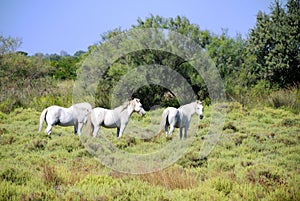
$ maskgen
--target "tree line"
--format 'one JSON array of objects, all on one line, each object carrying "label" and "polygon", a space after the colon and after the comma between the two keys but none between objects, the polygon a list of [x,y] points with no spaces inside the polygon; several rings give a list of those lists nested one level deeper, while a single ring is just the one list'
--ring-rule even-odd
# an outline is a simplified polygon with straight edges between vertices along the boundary
[{"label": "tree line", "polygon": [[[284,6],[277,0],[270,7],[270,13],[258,12],[255,26],[250,29],[248,36],[244,38],[238,34],[234,37],[230,37],[225,29],[219,36],[207,30],[201,30],[199,26],[190,22],[186,17],[179,16],[172,18],[167,18],[151,15],[145,19],[138,18],[136,24],[131,28],[158,28],[167,29],[181,34],[190,38],[201,46],[213,61],[217,68],[225,86],[227,99],[249,104],[254,101],[258,101],[269,96],[273,93],[280,90],[293,89],[299,98],[300,62],[300,5],[298,0],[288,0]],[[127,31],[119,28],[102,34],[99,43],[90,46],[86,52],[78,51],[72,56],[65,53],[48,55],[38,54],[30,56],[25,52],[15,51],[21,46],[21,39],[8,37],[0,36],[0,86],[1,90],[0,105],[0,111],[8,112],[17,107],[35,107],[39,109],[50,104],[69,104],[72,100],[72,93],[59,90],[61,82],[76,80],[78,70],[84,61],[95,49],[116,36]],[[183,59],[171,53],[157,50],[142,50],[128,54],[114,62],[99,80],[99,84],[95,95],[97,106],[107,107],[110,100],[109,93],[127,71],[141,65],[156,64],[172,67],[186,79],[199,99],[203,99],[209,104],[209,93],[201,75],[197,74],[191,65]],[[178,100],[172,96],[165,96],[173,92],[159,85],[148,85],[134,91],[133,95],[143,99],[144,107],[148,109],[157,104],[178,106]]]}]

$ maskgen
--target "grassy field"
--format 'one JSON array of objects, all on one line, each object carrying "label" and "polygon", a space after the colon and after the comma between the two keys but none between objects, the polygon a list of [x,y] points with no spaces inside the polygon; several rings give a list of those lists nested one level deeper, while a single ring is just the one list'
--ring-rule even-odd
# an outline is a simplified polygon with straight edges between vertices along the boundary
[{"label": "grassy field", "polygon": [[[223,200],[300,200],[300,116],[283,109],[274,109],[267,107],[251,109],[242,107],[239,103],[221,104],[220,110],[225,110],[227,114],[220,139],[210,154],[205,158],[199,160],[199,151],[210,127],[211,113],[211,107],[205,108],[205,118],[200,121],[195,117],[189,137],[194,136],[194,140],[180,159],[173,164],[159,171],[143,174],[126,174],[111,169],[101,164],[84,148],[79,137],[73,134],[73,128],[54,127],[51,139],[44,133],[37,133],[40,111],[19,108],[8,114],[0,113],[0,200]],[[150,125],[157,125],[162,109],[150,112],[144,119],[134,115],[121,139],[116,139],[115,134],[116,130],[102,130],[99,136],[104,135],[117,148],[128,153],[146,154],[160,149],[175,141],[179,141],[178,129],[176,129],[173,138],[168,140],[163,135],[159,137],[154,137],[148,133],[155,133],[157,128]],[[141,134],[133,125],[139,125],[144,128],[145,132]],[[157,118],[149,118],[156,114]]]}]

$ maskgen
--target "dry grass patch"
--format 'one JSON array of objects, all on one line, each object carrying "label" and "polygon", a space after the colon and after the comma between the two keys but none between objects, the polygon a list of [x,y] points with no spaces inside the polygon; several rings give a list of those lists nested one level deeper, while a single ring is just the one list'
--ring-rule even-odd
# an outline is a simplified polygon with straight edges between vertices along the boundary
[{"label": "dry grass patch", "polygon": [[43,166],[42,173],[42,177],[45,184],[50,186],[54,186],[58,185],[62,182],[60,177],[58,175],[54,167],[55,166],[48,165],[46,162]]},{"label": "dry grass patch", "polygon": [[170,168],[155,172],[142,175],[139,176],[142,180],[156,186],[161,186],[169,190],[180,189],[191,189],[197,186],[198,184],[198,180],[196,175],[188,170],[183,169],[185,168],[179,167],[172,167]]}]

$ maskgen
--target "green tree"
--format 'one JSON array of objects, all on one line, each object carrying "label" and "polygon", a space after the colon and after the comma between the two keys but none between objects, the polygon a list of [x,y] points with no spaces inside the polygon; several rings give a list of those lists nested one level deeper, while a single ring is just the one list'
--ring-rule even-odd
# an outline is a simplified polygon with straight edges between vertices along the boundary
[{"label": "green tree", "polygon": [[[246,85],[247,71],[244,64],[246,60],[245,55],[246,42],[239,34],[235,39],[228,36],[226,30],[219,36],[211,33],[206,30],[201,31],[198,25],[193,24],[185,17],[166,18],[152,15],[144,20],[139,18],[133,28],[158,28],[157,34],[152,38],[142,39],[139,41],[151,41],[155,44],[159,44],[171,49],[178,46],[184,50],[189,49],[193,52],[192,45],[188,42],[183,41],[175,34],[169,33],[168,40],[172,41],[170,44],[166,42],[166,36],[161,29],[167,29],[185,36],[194,42],[198,43],[213,60],[221,76],[225,81],[226,87],[231,88],[230,92],[237,91],[235,88],[242,80],[242,86]],[[178,56],[167,51],[163,51],[151,49],[146,49],[138,51],[132,52],[119,58],[112,64],[108,67],[107,71],[103,73],[99,83],[96,95],[96,105],[109,107],[110,98],[109,95],[124,74],[137,67],[156,64],[163,66],[167,66],[179,73],[188,82],[192,89],[199,99],[209,99],[209,92],[201,74],[195,70],[191,63]],[[131,91],[130,95],[141,97],[143,103],[146,103],[145,108],[149,108],[154,105],[160,104],[172,105],[177,106],[178,104],[176,97],[170,89],[155,85],[149,85],[135,91]],[[103,45],[107,41],[118,35],[124,33],[119,28],[103,34],[98,45]],[[85,55],[91,54],[97,48],[97,44],[89,47],[89,51]],[[139,44],[121,44],[126,47],[131,47]],[[106,66],[106,62],[94,64],[96,66]],[[156,72],[161,75],[165,75],[167,73],[161,72]],[[176,80],[169,80],[170,83],[176,83]],[[195,55],[198,59],[204,55]],[[212,76],[215,72],[211,72],[208,76]],[[109,51],[103,50],[103,51],[110,55]],[[209,71],[207,68],[205,71]],[[171,76],[167,76],[166,79]]]},{"label": "green tree", "polygon": [[298,0],[289,0],[284,8],[277,0],[271,8],[271,13],[267,14],[260,12],[257,15],[257,19],[256,26],[251,30],[248,45],[249,54],[254,56],[255,60],[249,67],[252,73],[256,75],[257,79],[265,79],[273,83],[282,87],[292,84],[299,83],[300,79],[300,37],[299,33],[300,27],[300,6]]},{"label": "green tree", "polygon": [[[194,91],[199,97],[204,98],[208,96],[208,93],[204,82],[200,75],[196,71],[189,63],[180,57],[169,52],[149,49],[133,52],[118,59],[115,63],[110,66],[108,71],[104,73],[103,77],[100,81],[96,98],[99,102],[96,104],[108,107],[109,99],[108,94],[112,92],[113,87],[126,72],[139,66],[150,65],[156,64],[157,65],[167,66],[173,69],[182,75],[192,87]],[[208,41],[208,35],[207,31],[202,33],[197,25],[191,24],[187,18],[178,16],[174,18],[163,18],[159,16],[154,16],[152,15],[144,20],[140,19],[137,20],[137,25],[133,25],[133,28],[161,28],[171,30],[186,36],[204,46],[205,46]],[[165,94],[172,94],[171,90],[161,86],[155,85],[147,85],[149,86],[144,86],[136,91],[132,91],[131,95],[136,96],[141,98],[145,108],[148,109],[154,105],[173,102],[177,107],[178,103],[175,96],[168,96]],[[122,33],[121,29],[116,29],[102,35],[100,45],[115,36]],[[156,35],[151,39],[154,44],[160,43],[164,45],[166,38],[160,29]],[[176,44],[176,36],[169,36]],[[187,44],[182,44],[182,48],[189,48]],[[176,84],[176,80],[169,81]],[[165,74],[162,72],[157,72],[161,75]]]},{"label": "green tree", "polygon": [[52,68],[52,73],[49,75],[51,75],[56,79],[62,80],[71,79],[76,79],[77,73],[78,72],[76,72],[78,68],[77,64],[80,60],[80,57],[74,56],[60,56],[56,54],[54,54],[49,56],[50,62],[50,64]]},{"label": "green tree", "polygon": [[80,57],[86,53],[85,51],[81,50],[77,51],[74,53],[75,58],[76,57]]}]

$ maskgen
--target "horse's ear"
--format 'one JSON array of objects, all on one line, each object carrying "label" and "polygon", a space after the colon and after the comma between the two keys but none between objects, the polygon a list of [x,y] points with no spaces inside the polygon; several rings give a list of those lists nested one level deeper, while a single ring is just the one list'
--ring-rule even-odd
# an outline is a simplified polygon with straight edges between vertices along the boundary
[{"label": "horse's ear", "polygon": [[135,102],[133,98],[130,102],[129,100],[129,104],[133,107],[135,106]]},{"label": "horse's ear", "polygon": [[203,101],[197,100],[196,103],[199,104],[203,104]]}]

